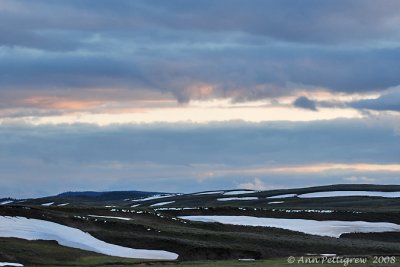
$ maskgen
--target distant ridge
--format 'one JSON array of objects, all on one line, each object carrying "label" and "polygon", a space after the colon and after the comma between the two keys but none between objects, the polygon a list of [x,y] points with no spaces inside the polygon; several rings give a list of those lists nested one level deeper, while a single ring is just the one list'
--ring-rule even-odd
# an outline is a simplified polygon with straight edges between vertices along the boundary
[{"label": "distant ridge", "polygon": [[[292,201],[307,198],[325,197],[354,199],[361,198],[377,199],[378,198],[389,198],[400,201],[400,185],[353,184],[337,184],[309,187],[284,189],[262,190],[224,189],[224,190],[199,192],[182,194],[166,192],[128,191],[70,191],[61,193],[56,195],[38,198],[24,199],[22,203],[25,205],[29,204],[33,205],[66,206],[130,206],[128,207],[138,206],[143,207],[166,202],[176,203],[174,205],[181,203],[180,206],[191,207],[207,206],[211,203],[216,206],[226,206],[232,204],[238,205],[243,204],[249,205],[254,203],[254,206],[276,204],[269,200],[275,198],[286,198],[280,202],[285,203],[288,198]],[[6,204],[10,205],[19,205],[20,202],[14,201]],[[161,203],[159,198],[164,198]]]},{"label": "distant ridge", "polygon": [[155,192],[139,191],[69,191],[67,192],[61,193],[55,196],[55,197],[64,198],[91,198],[99,200],[114,200],[126,198],[135,198],[146,197],[156,195],[168,195],[172,193]]},{"label": "distant ridge", "polygon": [[94,197],[102,195],[103,194],[107,192],[86,191],[66,191],[68,192],[64,192],[57,195],[55,195],[60,197],[71,196],[81,196]]}]

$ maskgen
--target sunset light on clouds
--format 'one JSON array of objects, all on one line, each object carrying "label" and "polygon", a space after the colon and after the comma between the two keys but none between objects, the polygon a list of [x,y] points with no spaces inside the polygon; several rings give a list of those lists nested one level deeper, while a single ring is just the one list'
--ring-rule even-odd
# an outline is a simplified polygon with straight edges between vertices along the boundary
[{"label": "sunset light on clouds", "polygon": [[[71,190],[119,190],[123,189],[184,192],[240,187],[279,188],[339,183],[371,183],[394,184],[400,181],[400,12],[400,2],[395,0],[369,1],[345,0],[325,1],[307,0],[300,3],[288,0],[276,1],[168,0],[109,1],[105,0],[55,1],[2,0],[0,6],[0,193],[9,196],[35,196]],[[35,184],[26,189],[21,186],[27,183]]]}]

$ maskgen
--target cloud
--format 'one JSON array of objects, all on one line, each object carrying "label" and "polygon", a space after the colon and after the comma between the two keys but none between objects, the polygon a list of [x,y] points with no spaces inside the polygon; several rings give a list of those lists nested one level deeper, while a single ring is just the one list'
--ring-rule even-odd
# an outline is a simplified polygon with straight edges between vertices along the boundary
[{"label": "cloud", "polygon": [[37,96],[35,97],[30,97],[24,100],[24,104],[28,106],[39,108],[47,109],[68,110],[81,110],[88,109],[100,106],[105,103],[98,100],[77,100],[65,99],[54,97],[47,97]]},{"label": "cloud", "polygon": [[136,163],[151,162],[159,164],[176,164],[185,165],[209,163],[243,166],[252,165],[260,165],[264,163],[289,165],[294,164],[307,164],[325,162],[341,162],[390,163],[397,162],[400,149],[399,137],[393,134],[392,121],[380,125],[371,120],[334,120],[332,121],[301,122],[249,123],[213,123],[204,125],[188,124],[163,124],[107,126],[103,127],[91,125],[56,125],[28,126],[2,125],[0,132],[0,157],[43,160],[82,162],[117,162]]},{"label": "cloud", "polygon": [[287,1],[230,1],[228,9],[224,1],[133,1],[120,0],[114,3],[102,0],[58,1],[50,4],[46,1],[6,0],[1,2],[0,25],[0,90],[27,91],[48,90],[48,95],[54,95],[56,90],[69,90],[78,92],[91,88],[114,88],[118,90],[144,90],[174,95],[177,100],[184,103],[194,99],[231,98],[235,101],[243,101],[289,95],[302,86],[306,86],[312,91],[322,87],[335,92],[355,92],[378,91],[400,84],[400,50],[397,45],[400,40],[400,31],[397,26],[400,19],[399,2],[388,0],[378,3],[374,1],[306,1],[300,5]]},{"label": "cloud", "polygon": [[304,96],[300,96],[302,97],[298,97],[293,103],[294,106],[297,107],[305,109],[314,110],[312,111],[317,111],[316,104],[315,102],[311,100]]},{"label": "cloud", "polygon": [[[230,188],[250,181],[255,185],[254,176],[258,177],[261,181],[268,181],[268,186],[286,187],[296,185],[289,177],[303,177],[297,184],[302,186],[321,183],[321,177],[342,177],[353,176],[356,171],[358,176],[367,176],[371,171],[363,166],[375,166],[375,170],[384,176],[392,177],[394,172],[386,172],[387,166],[398,163],[400,147],[399,136],[393,135],[392,121],[385,124],[359,120],[337,120],[328,122],[288,123],[283,122],[254,124],[246,123],[217,123],[205,125],[185,124],[160,124],[100,127],[91,125],[48,125],[36,126],[3,124],[0,130],[0,181],[0,194],[8,188],[16,192],[40,190],[52,193],[68,188],[95,189],[138,187],[150,190],[157,184],[158,191],[168,187],[171,191],[192,192],[202,174],[211,174],[201,184],[202,188]],[[322,163],[330,163],[341,168],[337,171],[321,172],[303,172],[288,168],[284,171],[285,166],[329,166]],[[334,183],[334,178],[322,181]],[[27,183],[32,184],[32,188],[23,187]],[[354,163],[363,163],[362,167]],[[351,168],[354,164],[358,169]]]},{"label": "cloud", "polygon": [[357,172],[380,172],[378,171],[387,172],[400,172],[400,164],[372,164],[358,163],[357,162],[350,164],[337,164],[327,163],[307,165],[293,166],[287,166],[275,168],[271,168],[263,170],[257,170],[260,171],[265,171],[287,173],[317,173],[333,171],[351,170]]},{"label": "cloud", "polygon": [[268,190],[269,188],[263,181],[258,178],[254,178],[254,181],[252,182],[238,184],[238,188],[242,189],[257,190]]},{"label": "cloud", "polygon": [[2,2],[1,25],[14,24],[14,29],[26,29],[35,31],[47,29],[54,29],[92,31],[99,32],[112,30],[129,31],[146,28],[155,29],[217,33],[224,32],[240,32],[252,35],[293,42],[334,43],[375,40],[391,40],[399,37],[399,31],[397,25],[399,18],[399,3],[394,0],[384,0],[378,3],[372,0],[329,1],[308,0],[296,5],[291,1],[273,1],[255,0],[250,4],[244,1],[236,0],[230,1],[228,9],[224,0],[207,0],[199,2],[194,0],[149,1],[141,0],[133,2],[126,0],[122,0],[112,3],[106,0],[60,1],[49,4],[48,1],[7,0]]},{"label": "cloud", "polygon": [[[0,47],[0,71],[3,75],[0,81],[0,91],[30,91],[47,90],[49,96],[60,90],[75,91],[78,96],[81,91],[89,89],[112,88],[116,90],[147,90],[150,94],[157,92],[174,95],[181,103],[193,99],[232,98],[235,102],[271,98],[293,94],[300,87],[307,85],[309,92],[323,88],[335,92],[348,92],[346,93],[377,91],[400,84],[399,49],[375,49],[364,51],[319,49],[302,47],[273,45],[264,47],[252,47],[240,46],[233,49],[212,50],[205,47],[200,49],[181,49],[160,52],[160,48],[146,48],[153,53],[143,54],[141,50],[147,47],[147,43],[139,44],[139,51],[126,51],[121,48],[122,44],[118,42],[108,52],[100,51],[96,53],[77,51],[69,53],[40,52],[18,48],[8,49]],[[381,72],[382,66],[391,71]],[[133,45],[136,40],[127,40]]]},{"label": "cloud", "polygon": [[[135,184],[143,189],[158,186],[161,190],[186,191],[199,185],[196,178],[219,169],[248,169],[298,165],[315,165],[325,163],[397,164],[400,157],[399,136],[393,134],[393,125],[399,121],[378,122],[366,115],[363,120],[337,120],[296,123],[283,122],[252,124],[239,123],[196,125],[130,125],[128,119],[152,117],[153,113],[137,113],[152,109],[166,117],[172,115],[162,108],[176,108],[175,113],[184,113],[176,106],[187,107],[194,101],[222,99],[238,105],[251,101],[274,103],[286,108],[292,105],[319,112],[298,111],[299,118],[306,118],[305,112],[317,119],[329,107],[336,107],[338,115],[350,111],[358,115],[359,111],[354,109],[398,112],[399,92],[395,87],[400,84],[400,2],[396,0],[306,0],[299,3],[289,0],[276,1],[262,0],[247,1],[197,0],[122,0],[114,1],[102,0],[58,1],[2,0],[0,6],[0,116],[13,124],[2,123],[0,130],[0,186],[2,192],[24,192],[26,183],[37,184],[42,193],[69,188],[123,188]],[[321,178],[316,175],[275,173],[272,178],[259,176],[260,181],[268,180],[268,184],[284,186],[318,184]],[[219,107],[218,112],[211,107],[197,109],[192,113],[187,113],[185,118],[197,120],[211,114],[218,118],[243,112],[235,107]],[[18,125],[11,117],[30,117],[29,121],[35,123],[67,113],[74,115],[63,121],[72,125]],[[321,100],[315,95],[322,90],[328,94],[344,96],[376,94],[376,99],[336,101]],[[222,174],[203,181],[204,189],[235,186],[231,177]],[[103,127],[72,122],[94,122],[79,114],[81,110],[90,111],[85,115],[109,122]],[[237,184],[258,184],[253,175],[244,177],[236,173]],[[338,175],[322,173],[325,182],[337,181]],[[246,117],[268,117],[268,113],[257,113],[255,108]],[[392,174],[383,173],[387,180],[394,180]],[[119,111],[129,111],[127,116],[120,116]],[[110,126],[110,122],[122,124]],[[151,123],[160,117],[154,116]]]},{"label": "cloud", "polygon": [[358,109],[365,109],[383,111],[400,111],[400,87],[396,87],[396,88],[388,90],[388,91],[383,93],[380,97],[373,99],[367,99],[358,101],[351,103],[351,106]]},{"label": "cloud", "polygon": [[345,177],[342,179],[348,182],[355,183],[376,183],[378,181],[377,179],[364,176],[352,176],[348,177]]}]

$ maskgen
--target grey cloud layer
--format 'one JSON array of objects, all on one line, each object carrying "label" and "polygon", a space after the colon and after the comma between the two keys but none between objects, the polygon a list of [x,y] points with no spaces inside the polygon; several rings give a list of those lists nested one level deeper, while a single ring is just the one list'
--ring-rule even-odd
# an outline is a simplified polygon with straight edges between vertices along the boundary
[{"label": "grey cloud layer", "polygon": [[[40,110],[41,102],[23,102],[31,96],[44,96],[44,102],[54,99],[73,100],[110,100],[171,99],[171,94],[182,103],[194,98],[230,97],[237,101],[254,100],[298,93],[299,87],[310,91],[323,89],[350,93],[379,92],[379,98],[348,103],[313,102],[312,93],[296,100],[294,106],[315,110],[320,106],[353,107],[359,109],[399,111],[399,90],[391,88],[400,85],[400,2],[396,0],[306,0],[302,1],[282,0],[271,1],[263,0],[61,0],[57,1],[35,0],[1,0],[0,5],[0,108],[10,116],[62,114],[62,110]],[[200,172],[211,173],[214,168],[231,169],[331,162],[344,163],[398,163],[400,156],[399,135],[390,126],[398,121],[388,123],[367,119],[304,123],[236,124],[211,124],[207,126],[179,125],[100,127],[89,125],[28,126],[0,125],[0,194],[17,196],[45,194],[68,190],[141,189],[146,190],[191,191],[233,187],[238,184],[253,182],[254,178],[237,173],[210,178]],[[258,177],[265,182],[282,186],[336,183],[345,178],[342,174],[325,173],[312,176],[279,174],[269,177]],[[396,181],[395,175],[382,172],[377,175],[384,182]],[[349,181],[374,179],[366,177],[371,174],[361,174],[360,178],[350,177]],[[133,108],[143,107],[135,102]]]},{"label": "grey cloud layer", "polygon": [[273,165],[277,163],[284,164],[297,164],[323,162],[396,162],[400,155],[400,147],[399,136],[394,135],[394,130],[388,127],[370,126],[370,122],[366,122],[350,120],[346,121],[307,123],[283,123],[255,125],[249,124],[227,125],[221,124],[215,124],[209,126],[154,126],[110,127],[78,126],[70,128],[45,126],[16,128],[10,127],[0,130],[0,157],[29,158],[46,161],[99,162],[120,162],[139,163],[150,162],[160,164],[207,164],[212,163],[238,165],[260,164],[269,163]]},{"label": "grey cloud layer", "polygon": [[[163,1],[88,0],[76,1],[6,1],[0,2],[0,90],[62,89],[76,89],[105,87],[134,89],[138,88],[172,93],[181,102],[200,97],[233,97],[238,101],[263,98],[289,94],[299,86],[323,87],[333,91],[358,92],[380,90],[400,84],[400,50],[398,46],[400,39],[398,23],[400,19],[400,5],[398,1],[278,1],[183,1],[179,0]],[[192,91],[192,85],[212,84],[214,91],[204,96]]]},{"label": "grey cloud layer", "polygon": [[370,99],[362,100],[351,103],[351,106],[355,108],[361,109],[365,109],[381,111],[400,111],[400,88],[396,88],[392,90],[383,94],[379,97],[375,99]]},{"label": "grey cloud layer", "polygon": [[[376,123],[372,121],[350,120],[304,123],[232,124],[215,124],[207,126],[181,125],[168,126],[162,125],[119,127],[96,127],[88,125],[62,126],[8,126],[0,129],[0,173],[1,194],[42,194],[71,189],[109,189],[134,188],[149,189],[155,186],[173,191],[196,191],[195,185],[204,188],[229,188],[240,182],[252,180],[256,174],[250,175],[240,170],[255,167],[271,167],[302,164],[335,163],[397,163],[400,156],[400,136],[396,135],[389,123]],[[259,176],[268,183],[273,183],[283,187],[291,186],[297,181],[303,185],[333,182],[341,181],[345,174],[324,173],[314,177],[305,177],[305,175],[289,174],[283,179],[282,174]],[[200,173],[211,173],[215,169],[229,170],[226,175],[222,174],[214,178],[202,177]],[[390,181],[395,182],[393,174],[387,175],[381,171],[378,178],[391,177]],[[28,188],[22,186],[28,182],[39,186]],[[234,174],[228,172],[236,169],[240,171]],[[324,180],[330,174],[331,178]]]},{"label": "grey cloud layer", "polygon": [[398,87],[390,88],[387,90],[382,91],[378,97],[352,101],[348,102],[343,102],[319,101],[313,100],[308,98],[304,96],[299,97],[293,102],[293,106],[317,111],[318,107],[329,108],[344,108],[348,107],[362,110],[385,111],[393,111],[395,112],[400,111],[400,87],[396,86]]},{"label": "grey cloud layer", "polygon": [[[219,50],[207,49],[196,50],[184,49],[163,53],[158,49],[148,48],[146,53],[131,52],[121,53],[117,44],[113,53],[97,54],[80,52],[62,53],[23,51],[25,52],[5,50],[1,54],[0,70],[3,76],[0,82],[1,90],[53,89],[72,88],[124,88],[133,89],[138,88],[172,93],[182,101],[197,95],[186,88],[199,84],[212,84],[215,90],[208,97],[233,97],[239,100],[256,99],[287,94],[296,89],[296,84],[327,88],[334,91],[359,92],[384,89],[399,84],[400,70],[398,66],[400,59],[400,49],[375,49],[363,51],[335,51],[321,48],[317,49],[297,47],[266,46],[256,47],[239,47]],[[141,50],[146,50],[142,43]]]},{"label": "grey cloud layer", "polygon": [[233,0],[228,2],[221,0],[208,0],[202,1],[188,0],[173,0],[169,1],[155,0],[150,1],[144,0],[135,1],[121,0],[116,1],[104,0],[59,1],[53,2],[39,0],[34,2],[27,0],[7,0],[2,2],[2,25],[15,21],[16,29],[51,30],[66,29],[92,31],[125,30],[134,30],[144,28],[163,28],[177,30],[204,31],[213,32],[242,32],[297,42],[341,42],[389,39],[395,38],[398,42],[399,30],[396,24],[399,20],[399,2],[394,0],[383,0],[378,2],[373,0],[329,1],[308,0],[300,2],[294,2],[289,0],[277,1],[253,0],[249,1],[239,0]]},{"label": "grey cloud layer", "polygon": [[316,103],[313,101],[304,96],[303,96],[296,99],[293,104],[294,106],[298,107],[315,111],[317,111]]}]

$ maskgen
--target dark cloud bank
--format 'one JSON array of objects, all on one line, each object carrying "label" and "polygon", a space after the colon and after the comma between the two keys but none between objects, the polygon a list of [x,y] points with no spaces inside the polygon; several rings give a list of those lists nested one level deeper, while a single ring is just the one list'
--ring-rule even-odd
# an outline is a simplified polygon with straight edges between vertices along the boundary
[{"label": "dark cloud bank", "polygon": [[[302,88],[310,91],[323,89],[333,92],[361,93],[376,92],[381,95],[376,99],[358,101],[348,104],[358,109],[399,111],[399,95],[394,87],[400,84],[400,2],[395,0],[308,0],[302,1],[230,0],[136,0],[62,0],[58,1],[4,0],[0,2],[0,107],[10,108],[10,102],[32,95],[58,96],[61,92],[90,99],[86,88],[105,88],[152,91],[173,94],[181,103],[196,98],[232,97],[237,101],[254,100],[292,94]],[[2,124],[0,128],[0,194],[16,196],[33,196],[68,190],[113,189],[131,189],[181,191],[231,187],[243,181],[253,181],[254,177],[228,176],[209,182],[200,180],[192,169],[215,165],[232,168],[332,162],[341,163],[397,163],[400,157],[399,137],[392,128],[398,121],[388,123],[366,119],[303,123],[237,124],[211,124],[207,126],[179,125],[98,127],[93,125],[23,126]],[[261,177],[265,182],[285,186],[342,182],[343,174],[332,175],[324,173],[313,176],[285,176]],[[303,96],[295,101],[294,106],[315,110],[322,104]],[[194,86],[211,85],[214,89],[206,97],[190,90]],[[397,182],[392,173],[385,182]],[[378,179],[387,174],[380,173]]]},{"label": "dark cloud bank", "polygon": [[[195,191],[199,188],[233,187],[235,181],[247,181],[255,177],[244,174],[230,174],[201,184],[195,171],[206,167],[207,171],[222,167],[228,170],[237,168],[266,167],[322,163],[396,163],[400,156],[400,137],[396,135],[390,124],[382,123],[374,124],[370,121],[352,120],[337,120],[326,122],[294,123],[275,123],[253,124],[234,123],[212,124],[207,126],[181,125],[116,126],[100,127],[86,125],[64,126],[9,126],[0,129],[0,159],[2,194],[16,194],[35,195],[72,189],[115,189],[128,188],[132,189],[167,188],[171,191]],[[328,179],[326,173],[299,179],[296,183],[303,185],[334,182],[340,181],[344,174],[338,174]],[[267,184],[276,184],[282,187],[292,186],[296,179],[292,181],[293,175],[275,175],[262,177]],[[35,186],[28,190],[23,183],[32,182]]]},{"label": "dark cloud bank", "polygon": [[180,102],[199,97],[188,89],[192,84],[212,84],[215,90],[208,97],[233,97],[240,101],[286,95],[302,86],[307,86],[311,90],[316,87],[323,87],[330,91],[351,92],[379,91],[400,84],[400,51],[397,44],[400,40],[400,30],[397,26],[400,19],[400,5],[398,1],[385,0],[381,1],[256,1],[193,1],[172,0],[168,1],[105,1],[30,1],[14,0],[1,2],[0,21],[0,59],[0,90],[21,90],[44,89],[51,91],[56,88],[76,90],[89,87],[138,88],[173,93]]}]

